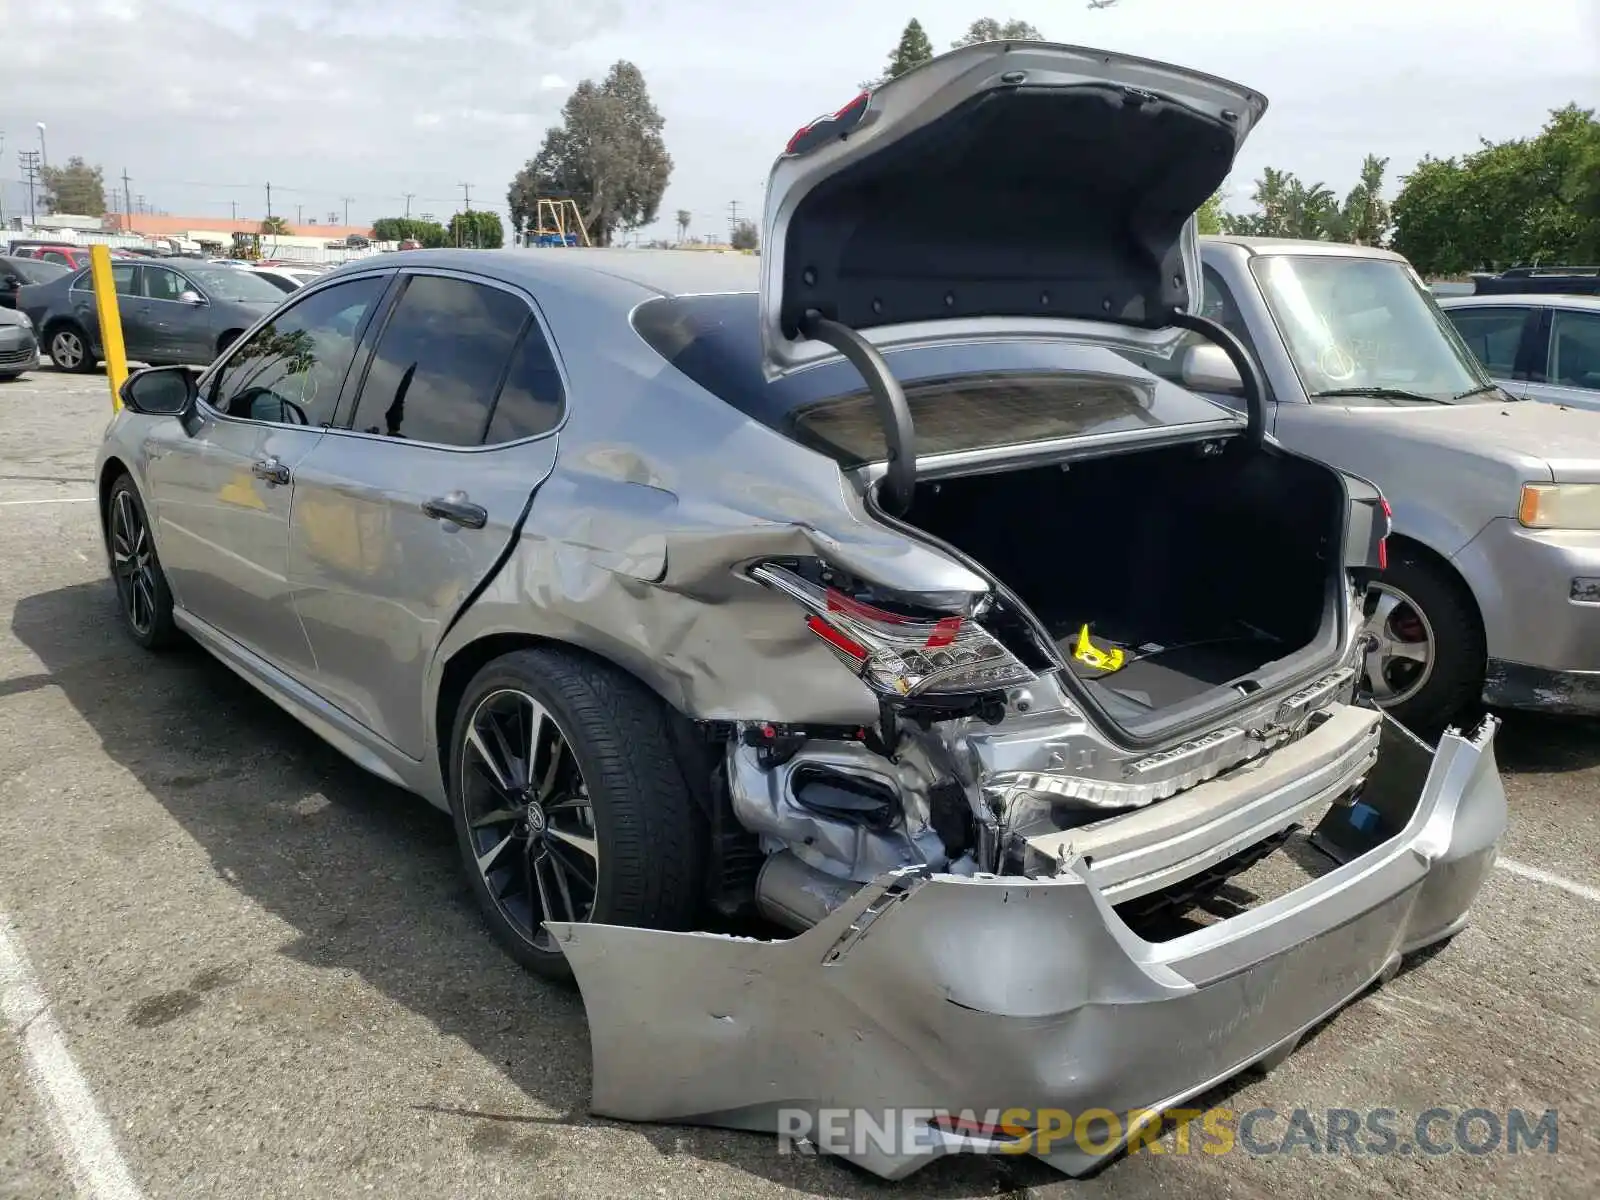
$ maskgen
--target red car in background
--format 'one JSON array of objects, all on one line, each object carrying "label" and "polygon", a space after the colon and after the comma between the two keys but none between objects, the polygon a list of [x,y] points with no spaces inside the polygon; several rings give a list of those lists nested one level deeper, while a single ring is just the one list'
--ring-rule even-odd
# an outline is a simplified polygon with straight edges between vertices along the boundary
[{"label": "red car in background", "polygon": [[90,261],[89,247],[66,244],[34,244],[13,246],[12,256],[31,258],[54,263],[76,270],[88,266]]}]

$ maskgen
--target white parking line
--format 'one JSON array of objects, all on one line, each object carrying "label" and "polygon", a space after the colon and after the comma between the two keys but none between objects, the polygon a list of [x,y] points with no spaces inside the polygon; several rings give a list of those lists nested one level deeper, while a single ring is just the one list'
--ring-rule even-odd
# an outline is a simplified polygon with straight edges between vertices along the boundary
[{"label": "white parking line", "polygon": [[28,499],[20,500],[0,500],[0,506],[13,506],[36,505],[82,503],[94,503],[94,497],[64,497],[62,498]]},{"label": "white parking line", "polygon": [[1578,897],[1600,905],[1600,890],[1526,864],[1500,857],[1496,862],[1496,866],[1516,876],[1558,888]]},{"label": "white parking line", "polygon": [[140,1200],[141,1195],[117,1147],[113,1133],[70,1054],[63,1035],[48,1006],[7,917],[0,912],[0,1014],[11,1027],[23,1051],[28,1076],[47,1113],[57,1148],[72,1174],[79,1195],[97,1200]]}]

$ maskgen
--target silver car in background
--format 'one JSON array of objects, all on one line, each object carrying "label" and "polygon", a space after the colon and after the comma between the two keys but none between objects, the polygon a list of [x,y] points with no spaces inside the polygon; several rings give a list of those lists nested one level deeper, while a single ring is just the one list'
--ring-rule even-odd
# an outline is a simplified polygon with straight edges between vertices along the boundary
[{"label": "silver car in background", "polygon": [[[1201,238],[1204,312],[1228,327],[1255,352],[1267,379],[1269,428],[1283,445],[1376,482],[1391,506],[1395,535],[1367,617],[1366,683],[1381,705],[1408,726],[1431,733],[1475,703],[1570,714],[1600,714],[1600,414],[1520,401],[1488,375],[1439,309],[1463,319],[1456,300],[1434,302],[1406,260],[1393,251],[1316,241],[1236,237]],[[1129,352],[1134,361],[1192,389],[1238,407],[1241,380],[1219,351],[1190,334],[1158,354]],[[1583,353],[1562,343],[1571,364]],[[1483,330],[1462,329],[1470,344]],[[1497,307],[1508,298],[1481,299]]]},{"label": "silver car in background", "polygon": [[1600,297],[1551,294],[1500,294],[1441,298],[1439,304],[1478,359],[1507,391],[1521,398],[1600,412]]},{"label": "silver car in background", "polygon": [[[590,1020],[597,1113],[775,1131],[827,1107],[1162,1109],[1289,1051],[1322,1018],[1465,924],[1505,823],[1492,720],[1424,745],[1358,697],[1365,585],[1381,570],[1389,526],[1377,488],[1274,443],[1256,365],[1227,330],[1190,312],[1201,293],[1193,213],[1222,181],[1266,101],[1238,84],[1117,54],[1042,44],[983,44],[944,56],[797,132],[771,173],[761,258],[629,251],[401,253],[350,265],[296,291],[204,373],[159,368],[132,377],[97,464],[107,550],[126,628],[152,649],[183,631],[360,765],[450,811],[473,891],[495,936],[531,970],[578,981]],[[889,1178],[1000,1137],[1076,1173],[1113,1154],[1131,1129],[1093,1148],[929,1118],[912,1145],[831,1147]],[[1160,924],[1299,832],[1314,828],[1328,861],[1294,890],[1187,933]],[[1252,385],[1238,413],[1134,366],[1118,348],[1166,345],[1175,326],[1209,337]],[[1005,208],[1006,221],[974,227],[963,215]]]}]

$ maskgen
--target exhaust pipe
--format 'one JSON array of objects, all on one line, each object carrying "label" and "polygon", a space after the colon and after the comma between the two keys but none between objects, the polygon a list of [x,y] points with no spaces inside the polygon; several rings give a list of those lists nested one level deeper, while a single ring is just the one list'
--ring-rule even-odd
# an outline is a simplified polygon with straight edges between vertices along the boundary
[{"label": "exhaust pipe", "polygon": [[820,922],[854,895],[863,884],[829,875],[804,863],[789,850],[767,857],[758,875],[755,889],[758,911],[768,920],[797,932],[803,932]]}]

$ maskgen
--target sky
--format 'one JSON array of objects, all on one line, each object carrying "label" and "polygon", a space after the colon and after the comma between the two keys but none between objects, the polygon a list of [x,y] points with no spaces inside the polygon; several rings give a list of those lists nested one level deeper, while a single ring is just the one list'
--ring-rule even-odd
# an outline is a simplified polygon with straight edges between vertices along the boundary
[{"label": "sky", "polygon": [[1134,53],[1229,77],[1267,94],[1271,106],[1235,165],[1226,204],[1244,212],[1252,182],[1268,164],[1346,192],[1367,152],[1389,157],[1390,191],[1423,154],[1458,155],[1490,141],[1535,134],[1551,109],[1572,101],[1600,109],[1600,0],[1123,0],[1097,11],[1081,0],[809,0],[804,5],[758,0],[0,0],[0,41],[7,49],[0,89],[0,175],[7,214],[26,208],[17,151],[38,149],[41,121],[50,163],[81,155],[163,212],[255,218],[265,214],[267,182],[279,215],[350,218],[353,224],[410,211],[448,219],[469,185],[472,207],[506,211],[506,185],[536,150],[574,84],[625,58],[640,66],[661,115],[674,168],[657,225],[640,236],[669,235],[678,208],[692,212],[691,234],[726,232],[731,210],[756,215],[772,160],[796,128],[851,99],[860,80],[877,75],[908,18],[917,17],[941,52],[978,16],[1028,19],[1050,40]]}]

